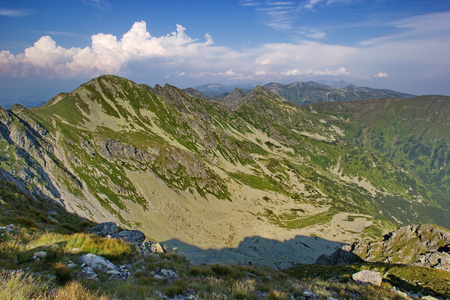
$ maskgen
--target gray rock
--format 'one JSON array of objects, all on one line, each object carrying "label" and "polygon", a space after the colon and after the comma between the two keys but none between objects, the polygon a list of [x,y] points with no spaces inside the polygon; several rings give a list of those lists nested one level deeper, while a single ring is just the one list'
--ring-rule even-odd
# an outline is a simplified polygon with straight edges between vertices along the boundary
[{"label": "gray rock", "polygon": [[101,223],[94,227],[90,229],[90,232],[104,237],[110,235],[112,236],[118,234],[119,230],[119,229],[115,223],[111,222],[104,222],[106,223]]},{"label": "gray rock", "polygon": [[437,251],[435,252],[430,252],[422,255],[417,262],[415,262],[411,265],[417,266],[421,266],[433,268],[443,270],[449,272],[450,272],[450,254],[447,252],[441,251],[443,252]]},{"label": "gray rock", "polygon": [[143,243],[145,239],[145,234],[142,232],[138,230],[126,230],[122,231],[117,234],[117,238],[123,239],[124,241],[138,245]]},{"label": "gray rock", "polygon": [[33,253],[33,259],[39,261],[41,259],[45,259],[47,256],[47,252],[43,251],[41,251]]},{"label": "gray rock", "polygon": [[80,257],[79,259],[82,264],[82,266],[88,266],[94,269],[100,270],[101,271],[106,272],[110,270],[118,270],[117,266],[101,256],[96,255],[91,253],[89,253]]},{"label": "gray rock", "polygon": [[171,270],[167,269],[161,269],[158,274],[154,275],[154,278],[157,279],[161,280],[166,279],[171,281],[172,280],[179,278],[179,275],[175,272]]},{"label": "gray rock", "polygon": [[355,282],[360,283],[366,283],[378,286],[381,286],[382,278],[381,274],[378,272],[366,270],[363,270],[352,275],[352,278]]},{"label": "gray rock", "polygon": [[99,281],[99,280],[96,273],[93,269],[92,267],[87,266],[83,268],[80,275],[83,277],[87,278],[87,279]]}]

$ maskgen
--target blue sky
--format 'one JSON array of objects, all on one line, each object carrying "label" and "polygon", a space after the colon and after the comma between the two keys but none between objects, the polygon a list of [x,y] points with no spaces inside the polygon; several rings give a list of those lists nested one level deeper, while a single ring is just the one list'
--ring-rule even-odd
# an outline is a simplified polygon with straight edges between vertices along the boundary
[{"label": "blue sky", "polygon": [[104,74],[114,74],[151,85],[169,83],[182,88],[212,82],[241,85],[272,82],[289,83],[296,81],[342,80],[359,85],[377,88],[386,88],[414,94],[450,94],[450,0],[409,0],[405,1],[385,0],[278,0],[210,0],[206,1],[170,0],[163,1],[145,0],[116,1],[110,0],[1,0],[0,5],[0,106],[17,102],[27,105],[48,100],[60,92],[68,92],[94,77]]}]

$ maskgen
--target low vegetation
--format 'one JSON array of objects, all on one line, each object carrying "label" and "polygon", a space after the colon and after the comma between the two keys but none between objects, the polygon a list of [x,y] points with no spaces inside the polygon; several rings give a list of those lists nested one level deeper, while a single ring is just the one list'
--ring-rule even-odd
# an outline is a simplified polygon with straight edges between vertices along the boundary
[{"label": "low vegetation", "polygon": [[[259,266],[227,265],[218,263],[210,265],[194,265],[183,255],[170,251],[163,254],[140,254],[137,247],[122,240],[105,238],[84,232],[87,226],[77,226],[80,220],[77,216],[65,213],[64,221],[68,222],[63,231],[57,220],[52,223],[43,221],[36,208],[30,213],[25,213],[26,222],[17,222],[12,225],[5,222],[21,220],[14,213],[14,207],[23,201],[33,204],[34,200],[16,189],[14,185],[3,184],[1,198],[2,211],[9,211],[0,220],[0,299],[172,299],[183,297],[187,299],[303,299],[307,298],[322,299],[403,299],[407,295],[400,291],[409,292],[410,297],[420,299],[419,295],[431,295],[439,297],[450,297],[449,287],[450,273],[426,268],[376,263],[370,263],[338,266],[300,265],[287,270],[276,270]],[[98,271],[98,280],[85,279],[82,275],[82,267],[79,262],[80,255],[91,253],[101,255],[117,265],[126,264],[130,270],[130,276],[125,279],[114,278],[110,274]],[[384,275],[382,286],[363,285],[355,283],[351,278],[351,274],[364,269],[375,270]],[[165,269],[177,275],[173,278],[159,278],[155,275]],[[44,251],[48,254],[40,260],[33,256],[40,251]],[[41,199],[42,206],[50,205],[45,199]],[[54,218],[62,218],[62,212]]]}]

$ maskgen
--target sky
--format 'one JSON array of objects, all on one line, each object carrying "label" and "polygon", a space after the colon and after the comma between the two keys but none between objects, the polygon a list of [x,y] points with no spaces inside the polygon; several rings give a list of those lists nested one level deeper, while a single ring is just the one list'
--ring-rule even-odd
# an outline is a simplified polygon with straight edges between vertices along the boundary
[{"label": "sky", "polygon": [[168,83],[181,88],[193,87],[208,83],[242,86],[275,82],[286,84],[298,81],[345,81],[353,84],[375,88],[385,88],[418,95],[431,94],[450,95],[450,0],[198,0],[63,0],[0,0],[0,107],[18,103],[29,106],[44,102],[61,92],[69,92],[93,78],[105,74],[114,74],[137,82],[151,85]]}]

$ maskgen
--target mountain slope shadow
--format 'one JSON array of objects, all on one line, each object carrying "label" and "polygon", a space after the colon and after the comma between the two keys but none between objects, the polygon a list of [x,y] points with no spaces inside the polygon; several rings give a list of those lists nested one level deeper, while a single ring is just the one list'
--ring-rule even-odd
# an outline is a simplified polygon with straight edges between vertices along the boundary
[{"label": "mountain slope shadow", "polygon": [[162,243],[171,248],[177,248],[177,252],[185,254],[190,259],[193,264],[200,264],[204,263],[209,264],[217,263],[246,265],[253,264],[261,266],[265,265],[275,269],[282,269],[287,268],[297,263],[314,263],[320,254],[330,254],[337,249],[343,247],[344,243],[329,241],[318,237],[298,236],[289,240],[281,241],[263,238],[258,236],[248,237],[243,240],[237,248],[208,249],[204,249],[188,244],[176,239],[172,239]]}]

